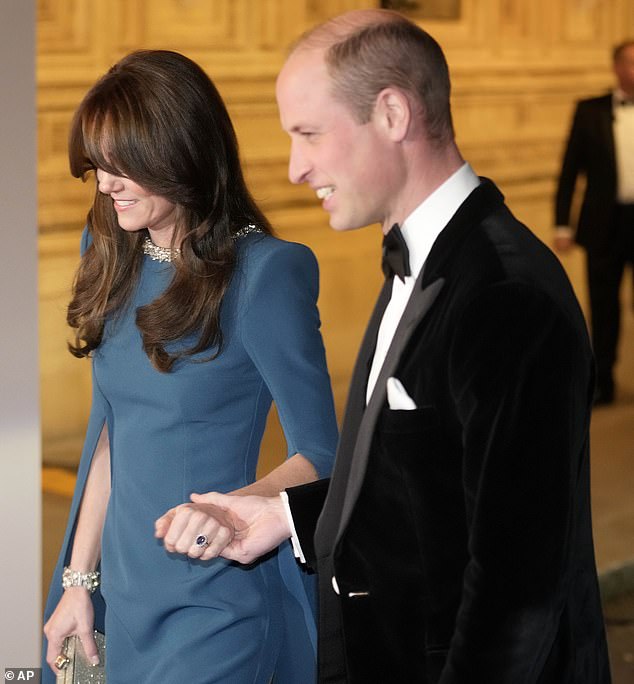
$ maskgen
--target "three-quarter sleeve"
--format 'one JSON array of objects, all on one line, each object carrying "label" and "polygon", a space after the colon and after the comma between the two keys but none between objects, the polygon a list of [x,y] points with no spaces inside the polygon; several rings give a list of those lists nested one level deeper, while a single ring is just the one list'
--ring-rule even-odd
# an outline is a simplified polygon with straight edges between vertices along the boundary
[{"label": "three-quarter sleeve", "polygon": [[288,447],[288,456],[299,452],[312,463],[320,477],[327,477],[331,472],[338,435],[332,393],[320,328],[320,320],[317,305],[319,278],[317,262],[311,251],[303,245],[275,240],[262,240],[251,246],[247,264],[240,325],[243,344],[265,382],[275,402]]}]

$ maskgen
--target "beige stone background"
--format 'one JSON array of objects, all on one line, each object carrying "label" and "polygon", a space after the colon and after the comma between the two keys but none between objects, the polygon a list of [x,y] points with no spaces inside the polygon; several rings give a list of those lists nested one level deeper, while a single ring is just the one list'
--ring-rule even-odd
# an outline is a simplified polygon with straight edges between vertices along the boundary
[{"label": "beige stone background", "polygon": [[[350,0],[38,0],[38,55],[37,59],[39,156],[38,160],[40,277],[39,281],[43,440],[43,459],[47,466],[71,466],[77,462],[89,405],[90,378],[89,362],[75,360],[66,350],[65,308],[78,253],[78,239],[90,201],[91,189],[69,175],[66,154],[66,135],[72,112],[90,85],[123,54],[138,47],[178,49],[197,61],[209,72],[225,99],[236,126],[248,179],[256,197],[282,238],[307,243],[317,255],[321,269],[320,311],[337,408],[341,415],[354,356],[380,281],[378,228],[335,235],[311,190],[290,185],[286,176],[288,141],[279,127],[274,96],[274,80],[289,42],[314,23],[347,9],[372,7],[380,4]],[[451,0],[451,19],[426,19],[424,8],[414,16],[444,46],[452,72],[454,116],[459,144],[476,171],[497,181],[514,213],[548,243],[552,226],[552,199],[562,148],[575,99],[604,91],[611,86],[610,51],[613,44],[634,33],[634,1],[623,0]],[[585,307],[581,255],[576,252],[563,260]],[[284,451],[274,419],[264,447],[267,468]]]}]

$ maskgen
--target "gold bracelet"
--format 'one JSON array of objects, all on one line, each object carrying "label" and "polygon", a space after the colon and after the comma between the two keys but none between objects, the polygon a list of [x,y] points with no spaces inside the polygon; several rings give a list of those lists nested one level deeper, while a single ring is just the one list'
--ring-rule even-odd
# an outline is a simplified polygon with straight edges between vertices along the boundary
[{"label": "gold bracelet", "polygon": [[92,571],[85,573],[71,569],[70,567],[65,567],[62,576],[62,585],[63,589],[67,589],[71,587],[82,587],[88,590],[92,594],[100,584],[100,571]]}]

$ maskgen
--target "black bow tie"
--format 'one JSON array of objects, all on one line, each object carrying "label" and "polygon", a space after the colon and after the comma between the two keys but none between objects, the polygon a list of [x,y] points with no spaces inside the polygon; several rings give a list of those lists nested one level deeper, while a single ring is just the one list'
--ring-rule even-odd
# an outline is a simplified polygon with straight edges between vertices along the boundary
[{"label": "black bow tie", "polygon": [[398,224],[394,224],[390,230],[383,238],[382,265],[382,270],[386,277],[396,274],[404,283],[404,277],[411,275],[409,260],[409,253],[407,245]]}]

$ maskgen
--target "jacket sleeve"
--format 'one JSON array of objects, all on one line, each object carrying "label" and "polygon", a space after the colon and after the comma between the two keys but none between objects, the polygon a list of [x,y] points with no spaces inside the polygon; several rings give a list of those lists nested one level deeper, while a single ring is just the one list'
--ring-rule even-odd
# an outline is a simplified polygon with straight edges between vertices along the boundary
[{"label": "jacket sleeve", "polygon": [[536,682],[557,638],[571,587],[581,579],[575,575],[586,566],[575,562],[572,554],[591,552],[591,541],[580,538],[579,521],[589,516],[588,457],[588,430],[591,401],[592,365],[588,341],[579,320],[544,293],[522,283],[501,283],[489,288],[472,302],[456,330],[449,363],[450,382],[463,434],[463,482],[469,552],[455,629],[440,684],[454,684],[471,681],[475,672],[478,680],[503,684]]},{"label": "jacket sleeve", "polygon": [[316,557],[313,540],[317,522],[325,500],[329,484],[328,478],[287,489],[287,493],[295,530],[307,563],[312,568],[316,568]]},{"label": "jacket sleeve", "polygon": [[571,208],[578,174],[585,172],[585,154],[587,142],[584,135],[584,109],[583,104],[579,103],[576,108],[564,153],[558,183],[555,200],[555,226],[569,226],[571,219]]}]

